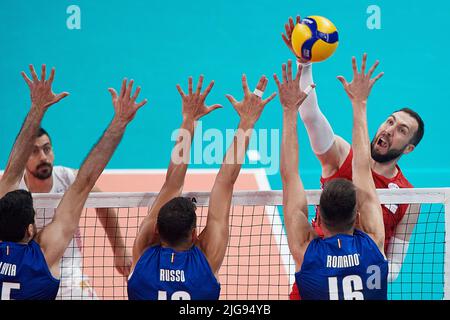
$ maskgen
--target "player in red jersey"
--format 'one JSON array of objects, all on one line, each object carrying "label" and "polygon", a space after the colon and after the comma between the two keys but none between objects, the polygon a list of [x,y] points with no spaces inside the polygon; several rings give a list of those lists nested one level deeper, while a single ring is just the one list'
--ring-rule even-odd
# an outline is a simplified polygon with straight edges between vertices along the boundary
[{"label": "player in red jersey", "polygon": [[[398,165],[401,156],[412,152],[421,140],[424,133],[424,123],[420,116],[414,111],[408,108],[403,108],[391,114],[384,123],[382,123],[371,143],[371,153],[372,157],[371,166],[376,188],[388,188],[392,189],[413,187],[404,176]],[[343,178],[352,179],[352,152],[351,145],[341,137],[334,134],[331,126],[319,108],[316,93],[314,89],[299,109],[300,116],[307,130],[312,149],[321,163],[322,171],[321,185],[334,178]],[[394,281],[399,273],[408,248],[409,240],[417,220],[420,209],[419,205],[382,205],[385,228],[385,250],[389,263],[389,281]],[[311,63],[306,63],[297,57],[299,65],[303,65],[300,85],[302,90],[313,83]],[[294,26],[294,21],[291,17],[285,27],[286,33],[281,36],[292,53],[291,37]],[[300,299],[295,282],[290,297],[293,301]],[[349,83],[340,75],[339,80],[348,94]],[[365,72],[367,55],[364,55],[361,70]],[[355,58],[353,58],[353,71],[358,72]],[[378,65],[378,60],[370,70],[374,70]],[[312,221],[319,235],[322,233]],[[296,23],[300,22],[301,17],[297,16]]]}]

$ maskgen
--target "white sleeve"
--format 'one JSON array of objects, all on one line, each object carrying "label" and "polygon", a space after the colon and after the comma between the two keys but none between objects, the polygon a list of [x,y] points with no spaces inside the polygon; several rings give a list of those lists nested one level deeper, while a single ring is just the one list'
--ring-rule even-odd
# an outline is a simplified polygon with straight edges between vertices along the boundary
[{"label": "white sleeve", "polygon": [[[316,90],[313,89],[299,109],[300,116],[306,128],[312,149],[316,155],[320,155],[326,153],[332,146],[335,140],[335,136],[331,126],[321,111],[318,105]],[[300,87],[303,91],[310,85],[314,83],[312,73],[312,63],[301,64],[303,67],[301,76]],[[297,66],[301,65],[297,60]]]},{"label": "white sleeve", "polygon": [[394,282],[397,278],[401,270],[403,262],[408,250],[409,242],[395,237],[392,237],[390,240],[387,251],[387,257],[389,264],[389,269],[388,282]]}]

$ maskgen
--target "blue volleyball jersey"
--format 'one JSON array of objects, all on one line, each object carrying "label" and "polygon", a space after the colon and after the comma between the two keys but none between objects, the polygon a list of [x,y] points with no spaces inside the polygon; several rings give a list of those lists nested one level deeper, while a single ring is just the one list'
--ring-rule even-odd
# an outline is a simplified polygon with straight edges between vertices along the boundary
[{"label": "blue volleyball jersey", "polygon": [[218,300],[220,293],[220,286],[203,252],[195,245],[190,249],[186,251],[178,252],[170,248],[164,248],[158,245],[148,248],[138,261],[128,281],[128,296],[130,300]]},{"label": "blue volleyball jersey", "polygon": [[1,300],[54,300],[57,294],[60,282],[59,280],[53,277],[49,269],[40,246],[33,239],[27,244],[22,244],[11,242],[0,242],[0,294]]},{"label": "blue volleyball jersey", "polygon": [[303,263],[300,270],[295,276],[301,299],[307,300],[387,300],[387,292],[388,263],[373,240],[363,232],[355,230],[353,236],[340,234],[326,239],[316,238],[310,243],[305,253]]}]

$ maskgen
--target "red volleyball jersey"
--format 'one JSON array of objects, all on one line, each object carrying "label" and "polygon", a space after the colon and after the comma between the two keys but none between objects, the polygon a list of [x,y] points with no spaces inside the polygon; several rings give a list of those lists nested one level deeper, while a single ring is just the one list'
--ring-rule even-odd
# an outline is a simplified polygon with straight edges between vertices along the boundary
[{"label": "red volleyball jersey", "polygon": [[[383,218],[385,229],[385,252],[387,251],[387,247],[391,238],[394,234],[397,226],[405,215],[409,204],[398,204],[400,205],[391,204],[389,205],[382,205]],[[392,178],[388,178],[378,174],[372,170],[372,174],[374,181],[375,187],[379,189],[386,188],[384,189],[414,188],[405,177],[399,167],[397,165],[398,174]],[[321,177],[321,187],[323,187],[325,183],[333,179],[342,178],[352,180],[352,166],[353,152],[351,148],[350,151],[345,161],[335,174],[327,178]],[[291,300],[299,300],[300,298],[296,283],[294,283],[290,297]],[[312,223],[315,230],[320,237],[323,237],[323,232],[317,224],[315,218]],[[316,208],[316,217],[318,212]]]}]

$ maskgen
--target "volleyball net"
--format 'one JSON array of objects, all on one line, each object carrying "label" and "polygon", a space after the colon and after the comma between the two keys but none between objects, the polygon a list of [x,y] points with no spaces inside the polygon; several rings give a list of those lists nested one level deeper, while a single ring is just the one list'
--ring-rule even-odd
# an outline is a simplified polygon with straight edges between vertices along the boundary
[{"label": "volleyball net", "polygon": [[[294,281],[295,263],[289,251],[283,223],[281,191],[243,191],[234,193],[230,215],[230,240],[225,258],[219,273],[219,279],[222,288],[220,299],[227,300],[279,300],[288,299]],[[118,217],[120,231],[124,239],[127,250],[131,253],[134,240],[141,222],[158,193],[91,193],[86,205],[80,223],[80,231],[67,250],[62,262],[62,286],[67,286],[58,297],[64,299],[127,299],[126,279],[115,267],[115,257],[104,228],[111,228],[109,222],[103,227],[97,216],[97,207],[110,212],[114,211]],[[403,204],[414,204],[408,208],[420,208],[417,219],[412,218],[405,230],[412,232],[409,243],[402,246],[396,245],[393,253],[402,256],[401,268],[388,285],[388,298],[395,300],[435,300],[448,299],[450,295],[450,242],[448,230],[449,224],[446,214],[450,209],[450,187],[440,189],[418,189],[378,190],[381,202],[386,206],[397,206]],[[61,194],[34,194],[34,206],[44,221],[37,221],[37,225],[50,223],[52,215],[62,196]],[[202,231],[206,223],[209,196],[207,192],[182,194],[196,201],[198,233]],[[307,191],[310,219],[314,217],[320,194],[319,190]],[[83,297],[79,296],[80,287]]]}]

